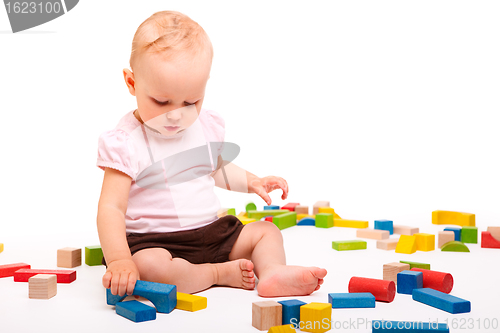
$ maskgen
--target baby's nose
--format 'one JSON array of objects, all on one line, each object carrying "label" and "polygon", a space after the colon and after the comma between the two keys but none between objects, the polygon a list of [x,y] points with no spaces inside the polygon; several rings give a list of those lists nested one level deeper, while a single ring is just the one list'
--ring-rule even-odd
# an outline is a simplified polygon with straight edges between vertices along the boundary
[{"label": "baby's nose", "polygon": [[178,120],[182,118],[182,114],[181,110],[177,109],[167,112],[167,119],[175,121],[176,120]]}]

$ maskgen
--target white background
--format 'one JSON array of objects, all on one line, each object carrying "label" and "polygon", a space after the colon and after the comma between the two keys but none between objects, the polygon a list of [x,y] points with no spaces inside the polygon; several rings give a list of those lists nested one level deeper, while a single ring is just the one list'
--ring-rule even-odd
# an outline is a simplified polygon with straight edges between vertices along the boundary
[{"label": "white background", "polygon": [[[289,200],[281,201],[281,192],[272,192],[273,205],[294,202],[310,205],[319,200],[328,200],[342,218],[370,220],[383,218],[420,227],[421,231],[436,233],[443,228],[431,225],[431,212],[436,209],[474,212],[480,231],[491,225],[500,225],[498,177],[500,58],[500,3],[493,1],[332,1],[285,2],[185,1],[81,1],[74,9],[58,19],[23,32],[12,34],[5,9],[0,8],[0,82],[2,198],[1,202],[0,239],[6,250],[0,254],[0,264],[24,261],[36,268],[55,266],[55,250],[60,247],[98,244],[95,219],[103,172],[95,166],[99,133],[112,128],[125,113],[136,108],[135,98],[128,93],[121,71],[128,66],[132,39],[138,25],[157,10],[178,10],[188,15],[205,29],[214,45],[214,60],[203,107],[219,112],[226,121],[226,141],[237,143],[242,149],[235,163],[259,176],[276,175],[285,178],[290,186]],[[284,233],[289,262],[327,267],[330,278],[318,294],[302,300],[326,302],[327,292],[345,292],[349,275],[379,276],[363,269],[367,258],[377,271],[384,262],[401,260],[396,256],[385,258],[372,242],[366,255],[350,253],[331,262],[332,230],[300,235],[295,227]],[[468,281],[486,289],[482,295],[462,285],[479,304],[472,318],[498,314],[498,304],[489,300],[500,297],[497,264],[500,252],[471,246],[471,256],[457,260],[439,252],[419,253],[407,258],[439,262]],[[88,318],[87,288],[102,296],[99,283],[105,268],[82,266],[79,271],[82,299],[61,295],[67,286],[62,286],[56,298],[48,302],[59,312],[57,297],[68,311],[79,301],[78,319]],[[260,300],[255,293],[215,288],[206,292],[216,300],[231,292],[243,302],[240,310],[243,320],[233,319],[240,331],[257,332],[249,324],[251,302]],[[216,190],[223,206],[242,210],[249,199],[261,207],[265,202],[253,195]],[[141,328],[117,317],[99,299],[91,314],[124,325],[124,329]],[[2,317],[8,313],[16,297],[24,298],[21,304],[41,310],[27,300],[25,287],[16,286],[18,295],[0,301]],[[209,327],[225,327],[217,316],[222,312],[212,308],[210,324],[196,317],[185,317]],[[25,321],[11,315],[5,325],[35,325],[36,321]],[[389,304],[377,304],[383,311],[372,319],[388,319]],[[348,256],[355,256],[361,264],[340,265]],[[326,247],[316,249],[317,237],[325,237]],[[3,292],[14,283],[3,278],[0,288]],[[354,237],[353,230],[342,230],[340,236]],[[179,323],[186,322],[182,319],[166,319]],[[155,330],[155,322],[144,324]],[[169,330],[162,324],[158,331]]]}]

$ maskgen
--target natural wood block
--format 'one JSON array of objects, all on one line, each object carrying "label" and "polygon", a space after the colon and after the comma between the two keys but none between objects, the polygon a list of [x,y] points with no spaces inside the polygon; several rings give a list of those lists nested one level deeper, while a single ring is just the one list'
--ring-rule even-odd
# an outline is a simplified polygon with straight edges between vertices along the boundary
[{"label": "natural wood block", "polygon": [[277,302],[273,301],[264,301],[260,302],[256,302],[252,303],[252,326],[260,330],[267,330],[274,326],[281,326],[282,322],[282,305]]},{"label": "natural wood block", "polygon": [[384,239],[388,239],[390,235],[390,232],[386,230],[366,229],[358,229],[356,232],[356,236],[360,238],[365,238],[379,240]]},{"label": "natural wood block", "polygon": [[384,264],[383,267],[383,280],[394,281],[395,284],[397,284],[397,274],[405,270],[410,270],[410,265],[405,263],[393,262],[394,263]]},{"label": "natural wood block", "polygon": [[50,274],[38,274],[29,278],[29,298],[36,299],[49,299],[57,294],[57,276]]},{"label": "natural wood block", "polygon": [[378,249],[389,250],[395,250],[399,239],[391,238],[392,239],[388,239],[378,240],[376,246]]},{"label": "natural wood block", "polygon": [[81,265],[82,250],[79,248],[65,247],[67,248],[58,249],[57,252],[57,267],[72,268],[76,267]]},{"label": "natural wood block", "polygon": [[488,232],[490,232],[491,236],[496,239],[496,240],[500,242],[500,226],[489,226],[487,229]]},{"label": "natural wood block", "polygon": [[442,248],[444,244],[455,240],[455,233],[452,231],[442,231],[438,232],[438,248]]},{"label": "natural wood block", "polygon": [[295,206],[295,212],[298,214],[296,215],[303,214],[308,214],[309,210],[309,206],[305,205],[299,205]]},{"label": "natural wood block", "polygon": [[220,208],[217,212],[217,217],[219,217],[220,218],[225,216],[228,215],[228,209],[226,208]]},{"label": "natural wood block", "polygon": [[419,228],[412,227],[399,225],[393,225],[393,232],[394,234],[407,235],[412,235],[419,232]]},{"label": "natural wood block", "polygon": [[313,215],[317,215],[315,214],[319,213],[319,207],[330,207],[330,202],[328,201],[317,201],[313,206]]}]

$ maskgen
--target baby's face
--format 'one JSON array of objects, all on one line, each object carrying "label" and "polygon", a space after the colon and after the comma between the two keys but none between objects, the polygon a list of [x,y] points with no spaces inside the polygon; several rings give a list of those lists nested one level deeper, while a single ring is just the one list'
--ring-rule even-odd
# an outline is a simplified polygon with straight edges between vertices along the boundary
[{"label": "baby's face", "polygon": [[209,77],[211,64],[209,59],[200,58],[194,61],[181,55],[175,60],[163,60],[160,54],[148,54],[141,58],[132,75],[135,79],[134,88],[138,106],[139,115],[144,124],[153,130],[167,136],[181,132],[194,123],[200,112],[204,97],[206,84]]}]

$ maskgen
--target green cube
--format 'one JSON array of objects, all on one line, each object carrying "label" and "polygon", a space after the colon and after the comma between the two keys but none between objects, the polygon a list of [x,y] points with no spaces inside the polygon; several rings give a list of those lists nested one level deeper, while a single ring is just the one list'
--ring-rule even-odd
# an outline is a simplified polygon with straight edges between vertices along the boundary
[{"label": "green cube", "polygon": [[103,254],[102,249],[100,245],[95,245],[97,246],[89,246],[85,247],[85,263],[90,266],[102,265]]},{"label": "green cube", "polygon": [[288,213],[277,215],[273,217],[273,223],[281,230],[282,230],[289,227],[295,226],[297,223],[296,218],[297,220],[297,216],[296,212],[288,212]]},{"label": "green cube", "polygon": [[401,260],[400,263],[408,264],[410,265],[410,269],[415,268],[413,267],[417,268],[430,270],[430,264],[424,263],[413,262],[409,261],[405,261]]},{"label": "green cube", "polygon": [[355,250],[363,249],[367,249],[367,243],[366,241],[358,240],[347,240],[345,241],[333,241],[332,244],[332,248],[338,251]]},{"label": "green cube", "polygon": [[463,227],[462,228],[461,235],[461,239],[463,243],[472,243],[477,244],[478,242],[478,228],[476,227],[469,226],[465,226]]},{"label": "green cube", "polygon": [[331,213],[319,213],[315,215],[315,225],[316,227],[325,228],[329,228],[333,227],[333,214]]}]

